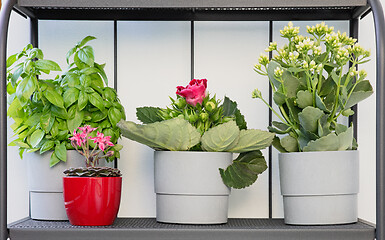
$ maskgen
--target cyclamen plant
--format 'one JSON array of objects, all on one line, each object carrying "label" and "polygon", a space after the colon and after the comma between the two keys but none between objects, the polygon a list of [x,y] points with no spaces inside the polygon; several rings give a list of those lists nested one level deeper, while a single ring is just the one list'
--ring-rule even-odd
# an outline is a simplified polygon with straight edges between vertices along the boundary
[{"label": "cyclamen plant", "polygon": [[170,98],[172,102],[171,107],[164,109],[156,107],[145,107],[137,108],[137,116],[143,125],[128,121],[119,121],[118,126],[122,132],[123,136],[148,146],[156,150],[171,151],[198,151],[221,152],[230,152],[241,153],[227,169],[219,169],[223,181],[227,186],[235,188],[244,188],[254,183],[259,175],[267,169],[266,162],[260,150],[270,146],[275,134],[256,129],[247,129],[245,119],[237,107],[237,103],[232,101],[226,96],[222,104],[217,100],[215,96],[211,98],[206,91],[207,83],[207,79],[192,79],[187,87],[178,86],[176,91],[177,99]]},{"label": "cyclamen plant", "polygon": [[274,52],[273,59],[270,61],[267,55],[263,54],[259,57],[259,63],[255,65],[254,70],[261,75],[268,76],[273,93],[273,100],[278,107],[280,114],[263,99],[261,92],[257,88],[253,92],[252,97],[261,99],[282,122],[273,121],[269,129],[272,132],[286,135],[281,139],[276,139],[273,144],[276,148],[282,152],[311,151],[330,151],[356,149],[357,145],[353,135],[353,126],[349,127],[337,122],[340,116],[351,116],[355,112],[350,108],[371,95],[374,91],[369,81],[365,79],[367,75],[364,69],[357,72],[357,65],[369,62],[370,52],[361,47],[353,38],[347,36],[346,33],[334,32],[334,28],[322,23],[311,27],[307,25],[307,33],[311,36],[307,37],[299,35],[299,27],[294,27],[291,22],[280,31],[282,37],[289,42],[279,49],[276,42],[271,42],[265,52]]}]

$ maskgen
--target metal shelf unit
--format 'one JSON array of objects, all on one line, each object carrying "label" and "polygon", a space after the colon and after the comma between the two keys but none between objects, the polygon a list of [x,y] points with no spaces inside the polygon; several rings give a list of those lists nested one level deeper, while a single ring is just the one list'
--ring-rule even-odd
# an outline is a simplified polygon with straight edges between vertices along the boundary
[{"label": "metal shelf unit", "polygon": [[[261,0],[137,0],[5,0],[0,16],[0,182],[0,240],[7,240],[8,236],[12,240],[33,239],[138,239],[233,239],[238,238],[247,239],[370,239],[385,240],[385,149],[381,146],[385,146],[385,86],[383,82],[385,75],[384,63],[385,59],[385,19],[379,0],[279,0],[275,1]],[[66,222],[35,221],[30,219],[24,219],[7,226],[7,133],[6,71],[6,54],[8,29],[10,14],[13,10],[31,19],[31,42],[37,44],[38,19],[65,20],[142,20],[225,21],[264,21],[309,20],[350,20],[351,36],[357,37],[359,19],[372,12],[374,19],[377,49],[376,56],[377,60],[376,85],[377,92],[376,119],[377,126],[376,137],[376,152],[377,227],[361,221],[355,224],[330,226],[286,226],[281,219],[229,219],[229,223],[225,225],[202,226],[196,225],[177,225],[156,223],[155,219],[117,219],[114,225],[107,227],[75,227]]]}]

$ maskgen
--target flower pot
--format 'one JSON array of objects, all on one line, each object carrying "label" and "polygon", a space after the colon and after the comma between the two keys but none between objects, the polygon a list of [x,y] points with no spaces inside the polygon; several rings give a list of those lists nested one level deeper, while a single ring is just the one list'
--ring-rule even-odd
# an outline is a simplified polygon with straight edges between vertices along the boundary
[{"label": "flower pot", "polygon": [[353,223],[357,221],[357,195],[359,188],[359,155],[358,151],[325,151],[321,152],[305,152],[279,153],[279,162],[281,193],[283,196],[285,223],[297,225],[324,225]]},{"label": "flower pot", "polygon": [[63,203],[63,189],[62,178],[64,170],[71,167],[79,167],[84,166],[84,157],[82,156],[74,150],[67,151],[67,162],[62,162],[51,168],[49,167],[49,163],[52,152],[47,152],[41,155],[38,153],[29,153],[24,156],[27,165],[29,189],[30,217],[37,220],[68,220]]},{"label": "flower pot", "polygon": [[112,224],[117,216],[120,204],[122,179],[121,177],[63,177],[64,201],[65,209],[69,220],[72,225],[87,226],[103,226]]},{"label": "flower pot", "polygon": [[219,224],[227,222],[228,214],[228,200],[230,193],[230,188],[225,185],[222,180],[219,172],[219,168],[225,168],[232,163],[232,153],[218,152],[160,151],[155,151],[154,155],[155,165],[155,181],[156,203],[156,217],[158,222],[185,224]]}]

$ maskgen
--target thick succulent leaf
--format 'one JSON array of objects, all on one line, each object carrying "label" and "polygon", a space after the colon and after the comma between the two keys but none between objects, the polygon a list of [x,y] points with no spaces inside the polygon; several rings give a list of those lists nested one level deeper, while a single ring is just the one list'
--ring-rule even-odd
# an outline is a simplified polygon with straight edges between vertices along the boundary
[{"label": "thick succulent leaf", "polygon": [[273,95],[273,99],[275,103],[279,106],[283,105],[285,103],[286,97],[284,94],[278,91],[276,91]]},{"label": "thick succulent leaf", "polygon": [[153,148],[161,149],[165,149],[173,151],[184,151],[189,149],[199,143],[200,139],[200,134],[198,130],[191,125],[188,121],[178,118],[167,120],[161,122],[157,122],[145,125],[135,124],[134,122],[126,121],[121,120],[117,125],[121,130],[123,136]]},{"label": "thick succulent leaf", "polygon": [[338,150],[342,151],[345,150],[352,149],[353,141],[354,138],[353,133],[353,126],[351,127],[349,127],[346,131],[339,134],[338,137],[339,142],[339,146]]},{"label": "thick succulent leaf", "polygon": [[330,134],[330,124],[327,119],[328,117],[328,115],[325,115],[319,119],[318,122],[318,136],[320,137],[325,136],[329,134]]},{"label": "thick succulent leaf", "polygon": [[303,109],[307,107],[308,106],[312,106],[313,104],[313,98],[312,93],[306,90],[307,91],[300,90],[302,91],[298,91],[297,96],[297,97],[296,101],[299,107]]},{"label": "thick succulent leaf", "polygon": [[330,112],[329,111],[326,106],[325,104],[319,95],[316,93],[316,106],[320,109],[326,112]]},{"label": "thick succulent leaf", "polygon": [[283,148],[284,149],[288,152],[297,152],[298,150],[298,144],[297,140],[293,137],[289,135],[286,136],[280,140],[280,143]]},{"label": "thick succulent leaf", "polygon": [[339,140],[336,134],[334,133],[330,133],[329,135],[322,137],[314,141],[310,141],[307,146],[306,145],[303,149],[304,152],[311,151],[337,151],[339,148]]},{"label": "thick succulent leaf", "polygon": [[263,173],[267,169],[267,165],[265,159],[260,151],[254,151],[250,152],[242,153],[234,160],[232,164],[225,169],[219,169],[223,182],[229,187],[240,189],[247,187],[253,184],[257,179],[259,174]]},{"label": "thick succulent leaf", "polygon": [[355,105],[359,102],[365,99],[371,95],[373,94],[373,89],[368,79],[357,84],[346,104],[344,109],[347,109]]},{"label": "thick succulent leaf", "polygon": [[308,106],[300,113],[298,115],[299,121],[301,125],[306,131],[313,132],[313,133],[317,131],[318,127],[318,121],[324,114],[322,110],[309,106]]},{"label": "thick succulent leaf", "polygon": [[139,107],[141,108],[136,108],[136,115],[138,120],[145,124],[147,124],[162,121],[162,118],[159,116],[160,108],[154,107]]},{"label": "thick succulent leaf", "polygon": [[239,139],[240,131],[234,120],[229,122],[219,125],[210,129],[204,133],[201,139],[202,148],[206,151],[215,152],[224,152],[228,151],[233,148],[237,145]]},{"label": "thick succulent leaf", "polygon": [[280,137],[279,139],[276,135],[273,140],[272,144],[274,147],[275,148],[280,152],[283,153],[288,151],[284,148],[283,147],[281,144],[281,142]]},{"label": "thick succulent leaf", "polygon": [[247,130],[241,130],[237,144],[237,145],[232,148],[226,151],[238,153],[260,150],[268,147],[271,145],[274,138],[275,134],[257,129],[251,129]]}]

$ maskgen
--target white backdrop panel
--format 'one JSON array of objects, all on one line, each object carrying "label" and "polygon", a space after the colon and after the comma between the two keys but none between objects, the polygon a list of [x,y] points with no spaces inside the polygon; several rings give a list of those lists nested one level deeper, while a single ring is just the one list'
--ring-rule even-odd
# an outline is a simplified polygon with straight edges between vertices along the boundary
[{"label": "white backdrop panel", "polygon": [[[208,91],[222,99],[226,96],[237,102],[239,108],[245,117],[249,128],[256,128],[266,130],[268,123],[268,108],[258,101],[251,98],[251,92],[256,88],[260,89],[265,97],[268,99],[269,93],[269,84],[253,71],[253,67],[257,60],[260,52],[264,51],[264,47],[268,44],[269,34],[269,26],[268,22],[195,22],[195,78],[208,78]],[[261,217],[268,217],[268,170],[266,170],[251,187],[240,190],[233,189],[230,198],[229,217],[242,218]],[[267,151],[263,151],[267,161],[268,157]]]},{"label": "white backdrop panel", "polygon": [[[188,84],[190,77],[191,50],[190,22],[144,22],[118,22],[118,94],[125,109],[128,120],[136,121],[136,107],[145,106],[154,106],[165,107],[171,104],[168,95],[175,98],[176,86]],[[119,164],[123,174],[123,190],[120,216],[136,216],[151,217],[155,216],[155,196],[153,182],[153,150],[148,147],[124,138],[121,142],[124,146]]]}]

